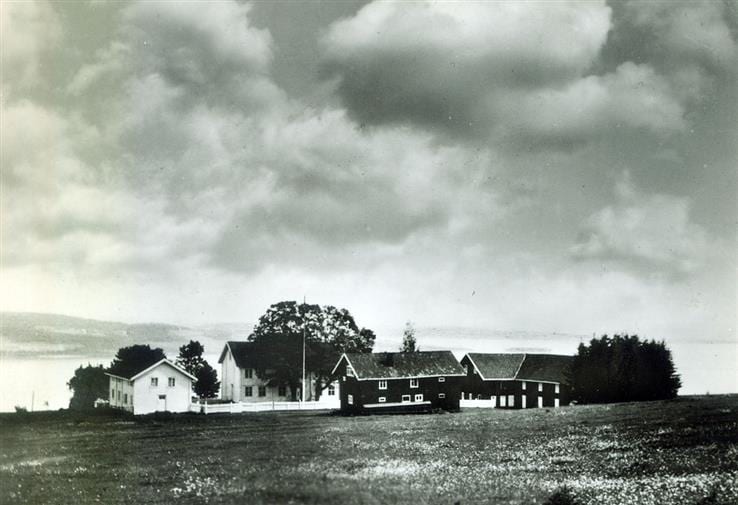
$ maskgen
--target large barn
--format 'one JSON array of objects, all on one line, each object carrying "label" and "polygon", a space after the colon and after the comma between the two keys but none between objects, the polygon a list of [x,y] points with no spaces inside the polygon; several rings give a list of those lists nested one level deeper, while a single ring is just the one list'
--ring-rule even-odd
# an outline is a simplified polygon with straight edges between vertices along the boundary
[{"label": "large barn", "polygon": [[467,353],[460,363],[466,368],[466,379],[463,386],[462,399],[476,399],[491,400],[496,407],[501,408],[518,409],[542,407],[557,407],[570,404],[569,371],[573,360],[572,356],[544,354],[499,354]]},{"label": "large barn", "polygon": [[459,409],[461,387],[465,376],[465,371],[450,351],[425,351],[408,353],[396,352],[344,354],[334,368],[333,375],[340,378],[340,400],[341,410],[346,413],[361,413],[395,411],[416,411],[431,410],[437,408],[454,411]]}]

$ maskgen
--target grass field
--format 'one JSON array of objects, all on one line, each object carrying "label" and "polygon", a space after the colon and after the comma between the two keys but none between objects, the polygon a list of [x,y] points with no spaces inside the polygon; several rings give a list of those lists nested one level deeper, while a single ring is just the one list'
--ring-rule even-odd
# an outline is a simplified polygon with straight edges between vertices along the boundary
[{"label": "grass field", "polygon": [[445,504],[466,503],[541,504],[560,486],[568,486],[580,504],[695,504],[714,494],[706,503],[738,504],[738,396],[685,397],[676,401],[516,411],[470,409],[458,414],[347,417],[318,413],[269,413],[211,416],[190,415],[137,419],[120,416],[82,417],[63,412],[0,416],[0,503],[76,504],[97,503],[175,503]]}]

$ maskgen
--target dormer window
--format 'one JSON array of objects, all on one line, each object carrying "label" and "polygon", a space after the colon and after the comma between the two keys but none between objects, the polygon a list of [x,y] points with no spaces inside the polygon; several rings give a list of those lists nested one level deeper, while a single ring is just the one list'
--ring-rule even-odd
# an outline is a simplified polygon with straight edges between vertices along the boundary
[{"label": "dormer window", "polygon": [[417,378],[415,379],[410,379],[410,388],[418,388],[419,386],[419,382]]}]

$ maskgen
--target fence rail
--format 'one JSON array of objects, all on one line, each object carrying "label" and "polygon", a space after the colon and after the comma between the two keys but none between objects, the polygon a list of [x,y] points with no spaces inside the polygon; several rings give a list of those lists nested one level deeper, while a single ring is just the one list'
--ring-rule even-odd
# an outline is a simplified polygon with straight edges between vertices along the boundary
[{"label": "fence rail", "polygon": [[200,412],[205,414],[228,413],[233,414],[247,412],[278,411],[319,410],[329,410],[341,407],[337,402],[260,402],[256,403],[236,402],[234,403],[219,403],[215,404],[201,403],[193,403],[190,407],[190,411],[195,412]]}]

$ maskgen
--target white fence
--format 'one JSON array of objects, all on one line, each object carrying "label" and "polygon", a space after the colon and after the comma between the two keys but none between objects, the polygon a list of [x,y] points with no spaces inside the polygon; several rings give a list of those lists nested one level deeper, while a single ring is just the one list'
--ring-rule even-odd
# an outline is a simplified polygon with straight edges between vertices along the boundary
[{"label": "white fence", "polygon": [[460,408],[496,408],[496,400],[488,399],[478,399],[468,400],[464,399],[460,401]]},{"label": "white fence", "polygon": [[229,403],[216,403],[212,404],[204,403],[192,403],[190,407],[190,412],[201,412],[205,414],[226,413],[260,412],[265,411],[288,411],[311,410],[329,410],[341,407],[337,402],[323,402],[307,401],[305,402],[261,402],[247,403],[243,402]]}]

